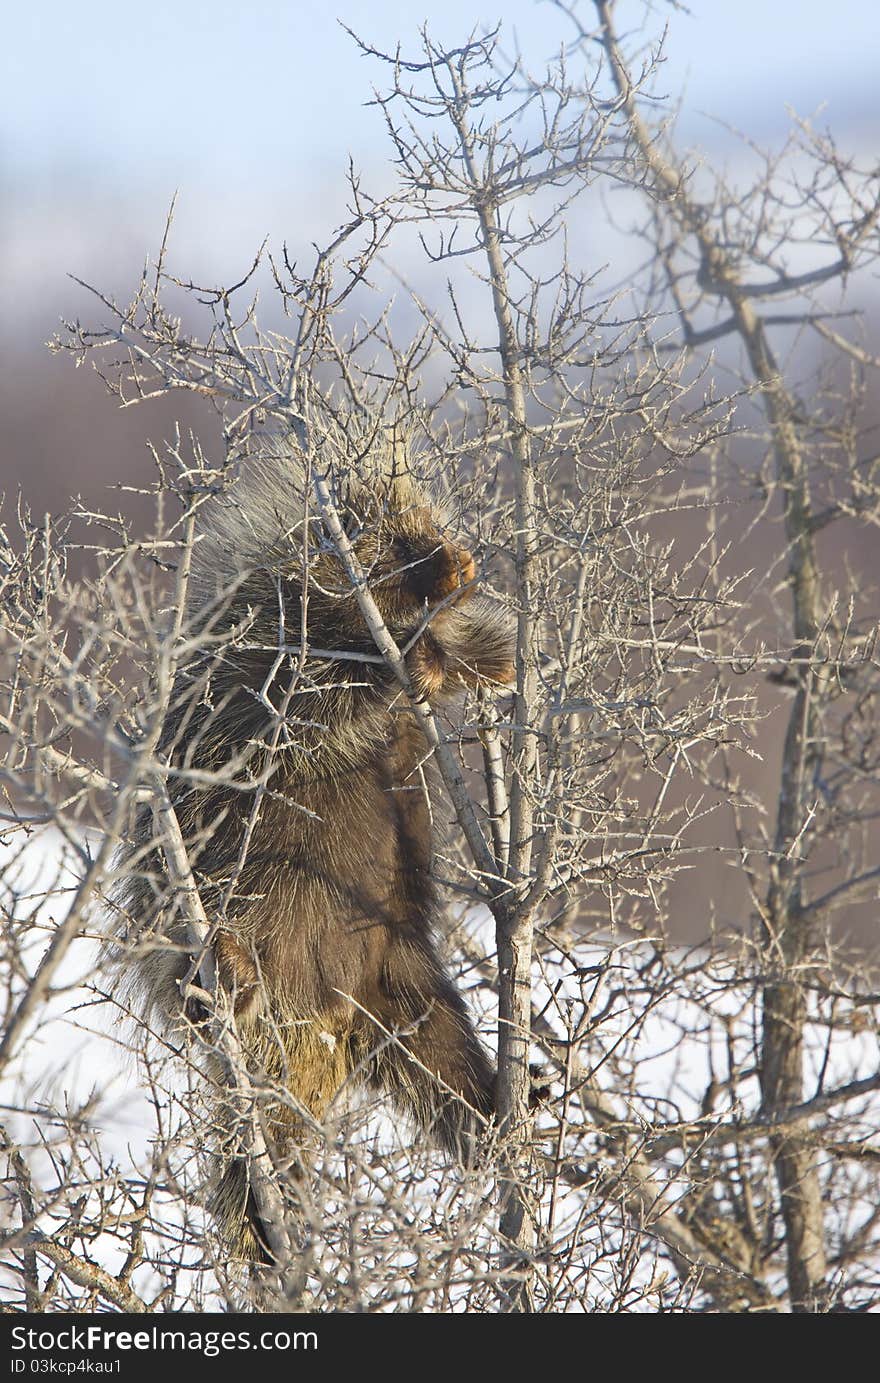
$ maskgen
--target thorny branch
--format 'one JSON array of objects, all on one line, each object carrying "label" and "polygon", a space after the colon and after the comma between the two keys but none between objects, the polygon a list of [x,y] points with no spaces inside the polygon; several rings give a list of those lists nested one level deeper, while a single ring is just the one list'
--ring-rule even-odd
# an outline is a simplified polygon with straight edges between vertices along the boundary
[{"label": "thorny branch", "polygon": [[[302,274],[289,251],[257,257],[235,285],[212,288],[171,272],[172,224],[128,305],[97,292],[101,325],[68,324],[56,347],[94,365],[122,406],[185,389],[213,401],[229,457],[219,468],[178,437],[155,460],[153,533],[81,507],[57,522],[10,514],[0,550],[4,835],[1,1059],[10,1190],[0,1202],[3,1284],[29,1309],[203,1310],[208,1309],[865,1311],[877,1303],[877,985],[866,957],[840,941],[877,891],[878,690],[873,572],[842,562],[825,537],[880,523],[880,480],[864,381],[878,353],[851,337],[862,274],[877,263],[878,180],[803,122],[780,157],[754,155],[755,182],[743,191],[684,157],[644,116],[656,66],[618,36],[611,0],[588,8],[559,2],[560,56],[538,77],[493,31],[446,50],[424,35],[418,56],[361,47],[390,82],[374,96],[395,158],[397,188],[380,199],[349,169],[350,216]],[[322,1151],[309,1183],[273,1160],[265,1112],[289,1096],[244,1061],[213,950],[217,924],[199,893],[198,844],[181,829],[168,784],[205,781],[205,771],[165,762],[157,747],[178,665],[245,647],[249,628],[187,627],[184,596],[199,507],[280,432],[295,437],[312,477],[307,507],[342,563],[375,646],[422,731],[455,823],[433,866],[450,899],[450,937],[487,1027],[498,1015],[498,1117],[477,1167],[456,1172],[427,1149],[378,1134],[369,1109],[335,1107],[312,1135]],[[450,481],[449,499],[486,582],[517,619],[517,683],[512,699],[467,696],[458,728],[418,697],[347,532],[325,443],[389,425],[406,428]],[[144,802],[154,810],[167,881],[156,912],[172,906],[189,924],[187,992],[209,1015],[175,1045],[136,1025],[149,1141],[124,1157],[107,1140],[99,1092],[63,1097],[29,1078],[43,1032],[84,1028],[106,992],[81,950],[114,900],[114,849]],[[205,1124],[204,1082],[223,1087],[230,1132],[246,1160],[277,1270],[244,1284],[205,1228],[196,1130]],[[249,828],[217,909],[226,919],[245,883],[253,824],[269,802],[310,652],[307,601],[298,630],[279,629],[275,668],[291,672],[267,746],[215,771],[235,783]],[[592,235],[607,190],[627,209],[614,223],[648,249],[628,289],[614,288]],[[421,249],[424,268],[410,295],[421,322],[403,344],[390,310],[398,243]],[[56,870],[35,883],[27,874],[34,836],[51,831]],[[275,289],[288,336],[256,316],[261,280]],[[804,245],[822,247],[811,267],[790,266]],[[742,380],[725,395],[715,382],[739,367]],[[531,1056],[550,1068],[536,1083]]]}]

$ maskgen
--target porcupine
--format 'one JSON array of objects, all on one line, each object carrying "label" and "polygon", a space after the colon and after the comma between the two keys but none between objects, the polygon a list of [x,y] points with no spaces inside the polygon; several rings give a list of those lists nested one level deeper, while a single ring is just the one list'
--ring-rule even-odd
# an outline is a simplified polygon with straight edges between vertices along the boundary
[{"label": "porcupine", "polygon": [[[265,769],[273,723],[266,701],[285,702],[284,735],[214,947],[219,979],[232,1002],[247,1058],[277,1081],[319,1122],[344,1084],[357,1079],[384,1093],[432,1140],[465,1164],[473,1157],[477,1131],[494,1112],[495,1070],[438,951],[434,933],[441,903],[432,871],[433,816],[425,774],[427,746],[397,679],[377,651],[342,559],[305,500],[309,486],[305,461],[295,444],[274,444],[247,459],[231,488],[202,506],[185,610],[190,636],[203,631],[202,649],[178,672],[158,751],[181,775],[169,777],[171,795],[209,920],[238,862],[254,796],[240,781]],[[401,649],[416,694],[442,702],[467,688],[503,686],[513,681],[513,628],[501,604],[477,591],[474,557],[447,531],[441,497],[416,475],[409,451],[381,436],[355,474],[336,479],[338,508],[378,609]],[[152,1022],[172,1032],[182,1022],[180,983],[192,961],[148,808],[143,807],[124,851],[117,935],[107,948],[122,987]],[[222,1155],[210,1204],[226,1244],[245,1258],[269,1257],[242,1157]],[[293,1109],[283,1105],[272,1122],[276,1151],[294,1159],[303,1128]],[[279,660],[279,630],[292,646],[307,632],[305,664],[295,648]],[[200,781],[193,769],[221,776],[225,768],[240,783]]]}]

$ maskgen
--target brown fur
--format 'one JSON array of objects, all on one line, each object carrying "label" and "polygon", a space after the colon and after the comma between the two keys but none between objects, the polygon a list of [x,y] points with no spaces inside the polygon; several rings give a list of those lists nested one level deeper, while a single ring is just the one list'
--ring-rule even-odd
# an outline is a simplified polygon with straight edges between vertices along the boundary
[{"label": "brown fur", "polygon": [[[239,1028],[254,1069],[284,1083],[295,1101],[320,1122],[344,1084],[361,1082],[381,1090],[422,1129],[457,1158],[469,1159],[480,1123],[493,1114],[495,1072],[439,956],[433,934],[439,903],[432,872],[432,814],[425,770],[426,744],[385,664],[311,657],[297,676],[297,653],[289,654],[266,690],[276,708],[296,678],[286,709],[285,736],[274,762],[267,747],[273,722],[258,698],[276,659],[281,606],[285,640],[299,642],[305,588],[308,641],[317,649],[376,653],[342,564],[314,519],[304,519],[305,474],[295,452],[287,450],[255,457],[230,494],[207,505],[194,563],[188,613],[192,631],[202,630],[204,650],[179,673],[160,749],[178,769],[225,770],[240,783],[275,765],[241,873],[214,948],[221,982],[233,999]],[[475,561],[443,528],[440,508],[404,468],[379,466],[337,490],[350,535],[388,628],[407,653],[408,670],[418,691],[437,700],[478,684],[506,684],[513,678],[510,624],[497,603],[474,593]],[[149,1014],[170,1029],[182,1021],[179,982],[189,963],[183,930],[146,809],[124,851],[119,930],[109,949],[118,974]],[[172,795],[208,915],[218,907],[240,850],[253,792],[171,778]],[[227,1157],[212,1202],[228,1243],[249,1257],[260,1253],[260,1227],[249,1195],[245,1162]],[[274,1121],[277,1154],[293,1159],[304,1135],[294,1109],[283,1108]],[[224,645],[217,637],[244,623],[245,631]]]}]

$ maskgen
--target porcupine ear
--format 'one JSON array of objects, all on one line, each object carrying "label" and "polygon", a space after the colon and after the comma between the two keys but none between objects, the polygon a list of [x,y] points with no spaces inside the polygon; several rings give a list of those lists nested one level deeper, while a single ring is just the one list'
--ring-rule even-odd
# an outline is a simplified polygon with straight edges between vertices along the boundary
[{"label": "porcupine ear", "polygon": [[371,445],[364,459],[364,481],[373,493],[385,497],[393,509],[400,512],[419,502],[418,490],[413,472],[410,435],[399,422],[394,421],[390,423],[383,423],[375,428]]},{"label": "porcupine ear", "polygon": [[338,454],[333,457],[332,470],[337,498],[347,528],[371,523],[389,511],[401,513],[429,502],[414,472],[409,431],[399,423],[383,423],[370,415],[349,417],[344,428],[344,437],[339,439]]},{"label": "porcupine ear", "polygon": [[424,446],[427,428],[418,428],[412,417],[386,424],[377,440],[373,461],[377,481],[389,499],[392,507],[399,514],[427,509],[441,527],[453,527],[450,501],[449,478],[444,470],[440,452]]}]

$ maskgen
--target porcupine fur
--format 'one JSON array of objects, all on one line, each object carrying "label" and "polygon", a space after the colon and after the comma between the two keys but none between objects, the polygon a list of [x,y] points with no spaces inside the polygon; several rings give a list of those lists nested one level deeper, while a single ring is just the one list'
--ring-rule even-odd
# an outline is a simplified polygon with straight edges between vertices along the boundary
[{"label": "porcupine fur", "polygon": [[[230,783],[252,782],[273,765],[247,852],[214,944],[219,979],[233,1002],[238,1030],[252,1067],[278,1082],[319,1122],[349,1080],[379,1089],[428,1136],[459,1160],[471,1159],[478,1129],[493,1114],[495,1071],[437,948],[435,932],[441,903],[432,873],[433,819],[426,777],[426,744],[397,680],[377,652],[344,565],[314,510],[305,461],[295,443],[274,442],[247,458],[232,486],[201,509],[187,596],[186,631],[200,649],[179,669],[158,752],[174,769],[169,787],[202,901],[213,923],[240,853],[254,794]],[[416,473],[411,456],[382,435],[354,472],[334,477],[339,512],[386,626],[405,653],[410,678],[418,694],[442,703],[468,687],[505,685],[513,679],[511,622],[498,602],[476,591],[474,558],[448,532],[442,499]],[[181,1031],[181,983],[192,958],[148,807],[143,807],[123,851],[116,932],[105,950],[118,984],[149,1021],[168,1032]],[[269,1256],[249,1186],[247,1160],[221,1151],[210,1205],[226,1244],[245,1260]],[[304,1130],[294,1108],[279,1106],[271,1124],[276,1154],[294,1159]],[[277,726],[265,699],[284,709],[283,733],[273,755],[268,746]],[[194,769],[227,778],[218,784],[186,779]],[[291,650],[279,658],[279,629]],[[304,621],[309,653],[299,656]],[[326,654],[366,654],[367,662]]]}]

